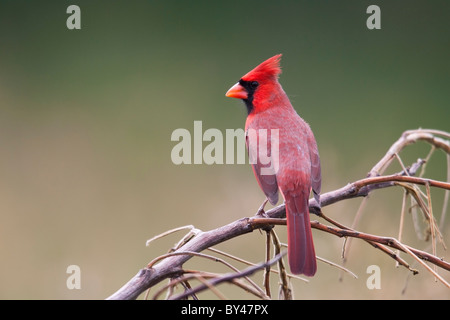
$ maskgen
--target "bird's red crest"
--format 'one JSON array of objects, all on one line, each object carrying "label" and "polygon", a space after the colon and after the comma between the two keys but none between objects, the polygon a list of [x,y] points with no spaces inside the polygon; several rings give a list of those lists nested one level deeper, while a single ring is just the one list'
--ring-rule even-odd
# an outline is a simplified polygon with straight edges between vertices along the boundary
[{"label": "bird's red crest", "polygon": [[277,79],[281,72],[280,61],[282,54],[278,54],[266,60],[242,77],[243,80],[262,80],[266,79],[271,78]]}]

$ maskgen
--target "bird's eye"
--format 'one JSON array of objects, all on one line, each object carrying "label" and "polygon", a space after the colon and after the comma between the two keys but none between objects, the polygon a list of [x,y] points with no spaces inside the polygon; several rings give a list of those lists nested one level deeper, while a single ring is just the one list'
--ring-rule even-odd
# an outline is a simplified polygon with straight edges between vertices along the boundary
[{"label": "bird's eye", "polygon": [[250,84],[252,88],[253,89],[254,89],[260,84],[256,81],[252,81]]}]

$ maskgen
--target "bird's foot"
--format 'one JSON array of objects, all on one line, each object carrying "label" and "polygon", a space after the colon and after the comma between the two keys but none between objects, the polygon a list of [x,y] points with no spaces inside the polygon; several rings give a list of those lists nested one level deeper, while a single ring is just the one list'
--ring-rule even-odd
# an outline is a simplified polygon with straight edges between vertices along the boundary
[{"label": "bird's foot", "polygon": [[256,214],[256,216],[265,217],[266,217],[266,214],[264,208],[268,201],[268,199],[265,199],[261,206],[259,208]]},{"label": "bird's foot", "polygon": [[[259,208],[256,214],[255,213],[255,217],[260,218],[268,218],[268,217],[265,212],[264,208],[268,201],[268,199],[266,199]],[[261,228],[261,230],[268,232],[272,231],[270,230],[275,226],[271,225],[267,225],[267,226]]]}]

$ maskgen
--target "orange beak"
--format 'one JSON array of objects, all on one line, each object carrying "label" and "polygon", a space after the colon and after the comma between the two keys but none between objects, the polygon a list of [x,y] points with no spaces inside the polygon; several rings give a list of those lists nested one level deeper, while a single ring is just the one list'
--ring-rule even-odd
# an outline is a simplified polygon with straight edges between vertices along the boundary
[{"label": "orange beak", "polygon": [[226,93],[226,96],[229,97],[242,99],[246,99],[248,98],[248,94],[246,90],[243,86],[238,83],[237,83],[229,89]]}]

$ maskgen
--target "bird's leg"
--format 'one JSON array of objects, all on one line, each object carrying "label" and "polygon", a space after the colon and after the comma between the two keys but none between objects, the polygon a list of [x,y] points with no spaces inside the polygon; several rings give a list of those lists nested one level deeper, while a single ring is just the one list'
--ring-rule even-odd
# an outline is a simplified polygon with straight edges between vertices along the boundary
[{"label": "bird's leg", "polygon": [[267,197],[259,208],[256,214],[256,216],[260,216],[264,217],[266,216],[264,208],[268,201]]},{"label": "bird's leg", "polygon": [[[267,197],[259,208],[255,216],[258,217],[267,218],[267,216],[265,212],[264,208],[268,201]],[[262,227],[261,230],[263,230],[267,232],[268,238],[271,230],[274,226],[273,225],[269,225],[265,227]]]}]

